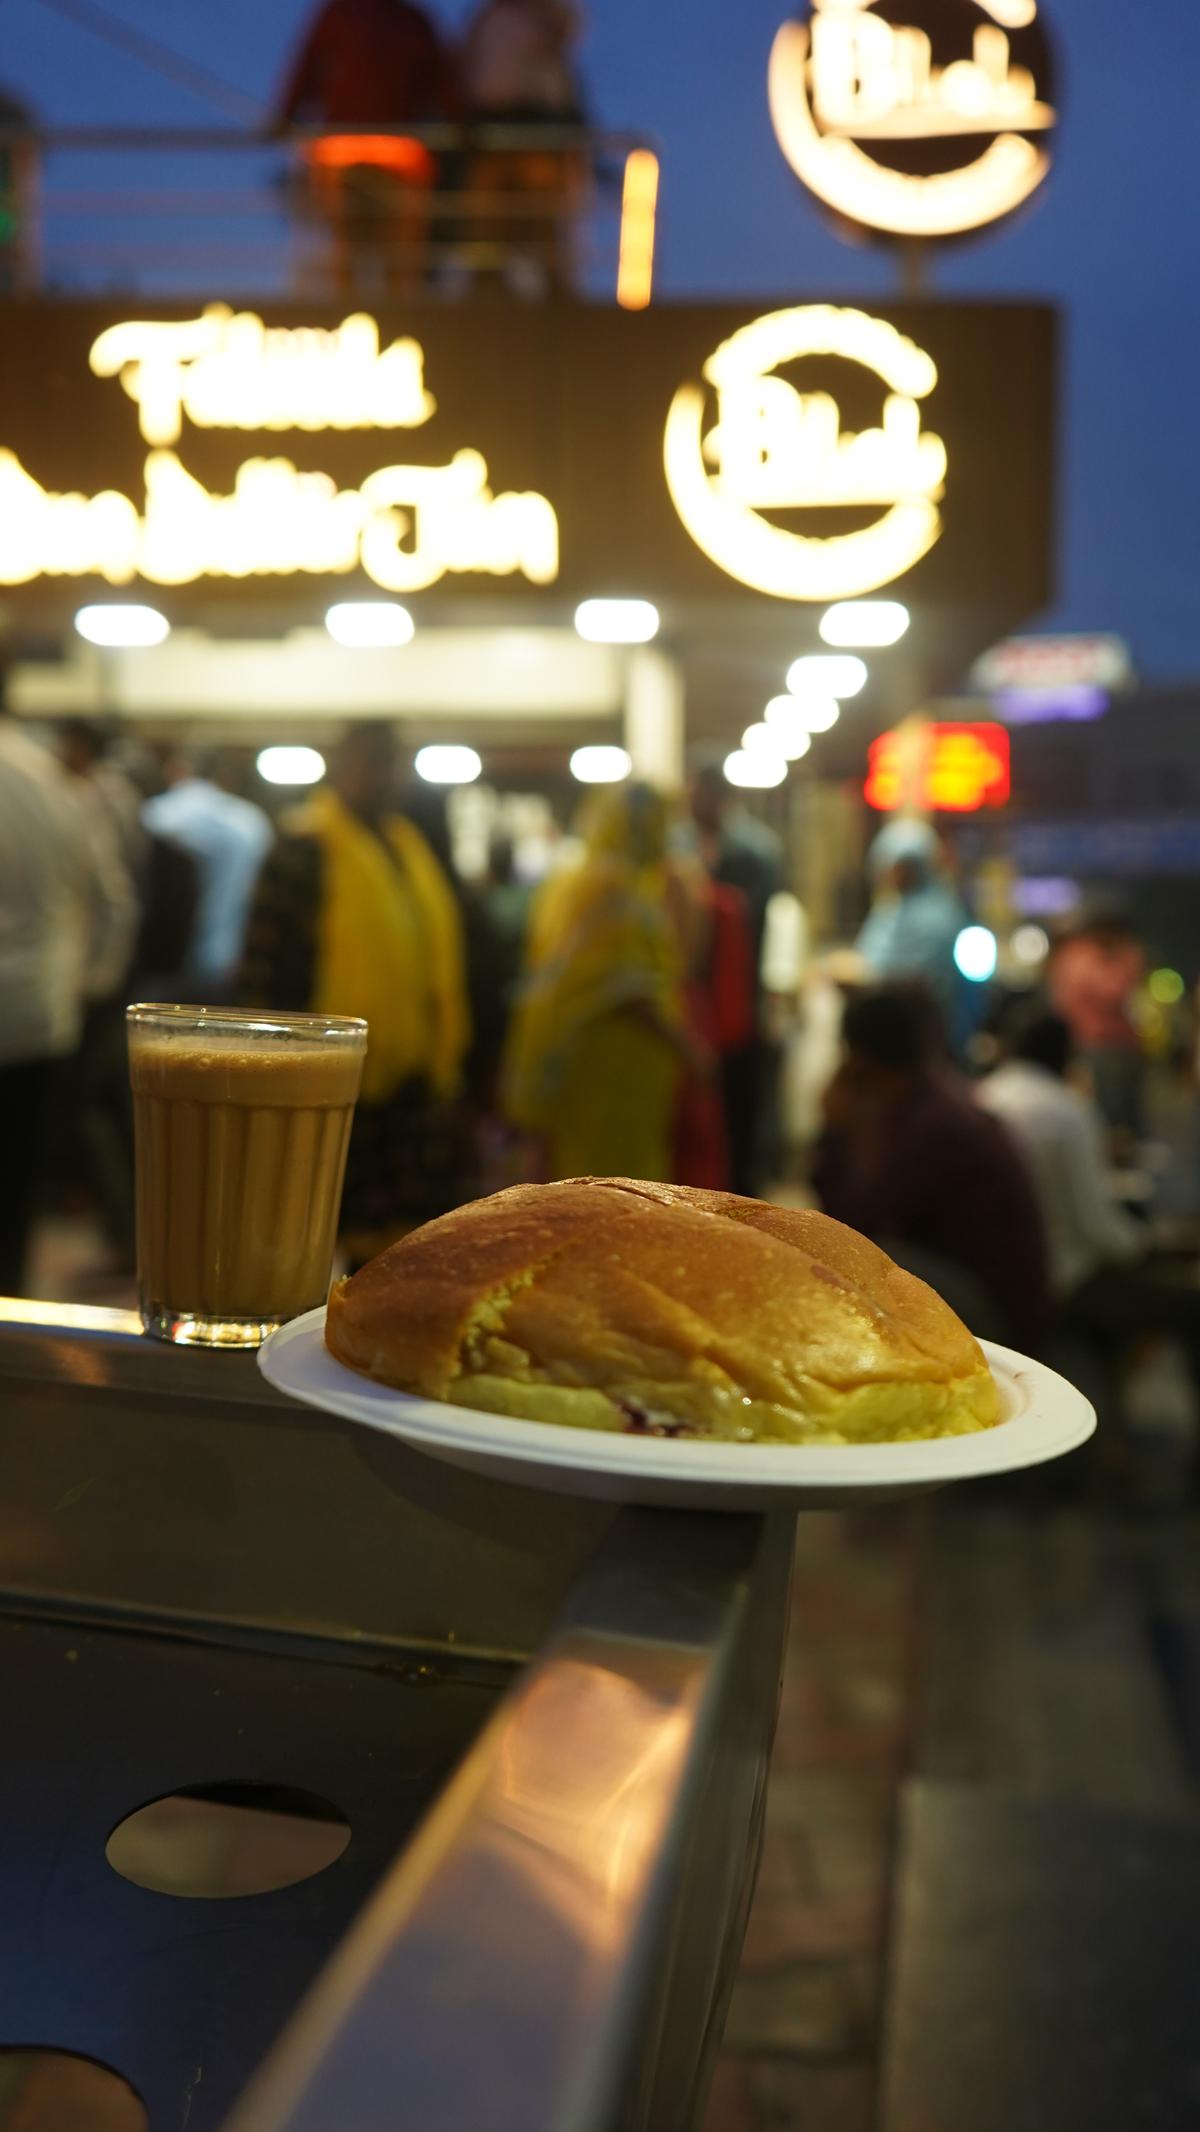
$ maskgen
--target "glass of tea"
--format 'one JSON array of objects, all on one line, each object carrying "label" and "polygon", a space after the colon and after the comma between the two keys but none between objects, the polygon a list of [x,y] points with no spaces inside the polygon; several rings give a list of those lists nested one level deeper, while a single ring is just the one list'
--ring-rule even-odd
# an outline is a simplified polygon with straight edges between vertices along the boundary
[{"label": "glass of tea", "polygon": [[137,1259],[141,1315],[147,1332],[167,1341],[215,1347],[255,1348],[281,1323],[325,1301],[330,1280],[349,1136],[366,1050],[367,1024],[358,1019],[140,1003],[126,1010],[135,1120]]}]

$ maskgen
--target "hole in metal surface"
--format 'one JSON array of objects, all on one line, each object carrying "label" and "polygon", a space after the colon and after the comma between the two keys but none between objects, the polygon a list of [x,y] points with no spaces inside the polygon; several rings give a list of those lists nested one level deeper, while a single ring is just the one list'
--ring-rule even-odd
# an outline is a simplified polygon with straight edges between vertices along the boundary
[{"label": "hole in metal surface", "polygon": [[117,1874],[141,1887],[179,1897],[209,1899],[249,1896],[285,1888],[321,1873],[341,1856],[350,1841],[351,1828],[338,1809],[320,1797],[289,1787],[247,1782],[225,1782],[190,1787],[146,1804],[117,1825],[106,1843],[106,1858]]},{"label": "hole in metal surface", "polygon": [[113,2070],[86,2057],[49,2049],[0,2046],[0,2132],[149,2132],[146,2109],[126,2081]]}]

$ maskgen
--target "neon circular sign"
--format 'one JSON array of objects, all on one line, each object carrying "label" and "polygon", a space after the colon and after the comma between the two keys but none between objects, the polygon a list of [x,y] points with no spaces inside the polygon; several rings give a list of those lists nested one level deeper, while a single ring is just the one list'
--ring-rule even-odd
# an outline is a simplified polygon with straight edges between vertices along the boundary
[{"label": "neon circular sign", "polygon": [[[922,427],[923,405],[938,383],[934,360],[893,325],[858,310],[811,304],[769,314],[736,331],[703,366],[703,381],[681,385],[669,409],[664,440],[665,477],[676,511],[693,541],[723,572],[758,592],[794,601],[847,599],[888,585],[911,569],[940,539],[947,456],[941,436]],[[830,357],[866,372],[868,393],[883,388],[879,423],[856,432],[846,428],[831,383]],[[776,522],[769,514],[850,515],[860,523],[843,532],[819,534]],[[812,373],[812,390],[779,372],[802,364]],[[711,392],[716,396],[716,423],[705,433]]]},{"label": "neon circular sign", "polygon": [[779,145],[799,180],[826,205],[860,227],[909,238],[945,237],[983,228],[1012,213],[1034,194],[1048,175],[1057,113],[1051,99],[1051,59],[1037,0],[812,0],[808,17],[782,25],[772,47],[768,76],[769,103]]}]

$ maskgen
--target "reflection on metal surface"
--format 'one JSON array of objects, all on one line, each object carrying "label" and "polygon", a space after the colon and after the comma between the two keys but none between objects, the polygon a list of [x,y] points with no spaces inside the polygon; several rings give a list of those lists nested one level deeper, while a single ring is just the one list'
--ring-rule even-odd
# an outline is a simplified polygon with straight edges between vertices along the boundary
[{"label": "reflection on metal surface", "polygon": [[295,1885],[326,1870],[342,1855],[351,1839],[350,1825],[328,1802],[287,1787],[240,1781],[226,1784],[206,1784],[154,1800],[129,1815],[111,1832],[104,1850],[109,1866],[122,1878],[142,1888],[185,1899],[228,1899],[265,1893]]},{"label": "reflection on metal surface", "polygon": [[140,1314],[136,1311],[16,1298],[0,1298],[0,1339],[6,1326],[18,1337],[20,1328],[27,1328],[33,1341],[40,1332],[49,1336],[54,1349],[52,1374],[79,1385],[103,1386],[111,1382],[113,1349],[125,1349],[127,1344],[138,1343],[138,1353],[146,1344]]},{"label": "reflection on metal surface", "polygon": [[[212,2127],[283,2013],[396,1847],[410,1842],[235,2118],[240,2132],[632,2132],[693,2121],[745,1913],[777,1695],[791,1521],[623,1512],[491,1485],[270,1395],[246,1357],[189,1353],[107,1330],[55,1331],[55,1306],[22,1306],[22,1321],[1,1325],[0,1552],[20,1623],[11,1648],[31,1652],[30,1615],[70,1616],[43,1630],[57,1688],[71,1687],[77,1747],[65,1755],[58,1702],[22,1695],[42,1729],[29,1765],[8,1773],[45,1819],[38,1770],[75,1802],[89,1739],[109,1741],[85,1789],[106,1792],[95,1831],[77,1824],[47,1890],[32,1844],[23,1847],[44,1900],[37,1919],[45,1945],[72,1948],[71,1891],[90,1872],[112,1909],[94,1928],[111,1954],[100,1988],[75,1944],[96,2054],[122,2066],[121,2039],[137,2050],[126,2068],[159,2122]],[[357,1840],[324,1880],[198,1918],[162,1896],[137,1896],[99,1864],[104,1834],[130,1807],[217,1757],[227,1768],[275,1771],[286,1744],[292,1781],[345,1803]],[[82,1349],[109,1372],[103,1399],[71,1386],[65,1354]],[[381,1697],[391,1706],[385,1750],[364,1760],[363,1702]],[[196,2008],[210,2012],[203,2087],[194,2094]],[[410,1843],[414,1810],[438,1802]]]},{"label": "reflection on metal surface", "polygon": [[[427,2132],[433,2125],[457,2132],[598,2132],[690,2121],[700,2049],[695,2028],[671,2074],[671,2102],[649,2107],[664,2048],[663,2015],[675,1968],[688,1972],[692,1950],[671,1937],[694,1878],[710,1886],[691,2020],[710,2024],[717,1981],[727,1970],[728,1935],[740,1925],[766,1743],[775,1702],[786,1548],[749,1519],[673,1519],[630,1515],[575,1597],[568,1626],[511,1693],[242,2103],[225,2132]],[[713,1856],[693,1846],[699,1805],[729,1798],[731,1818]],[[745,1733],[726,1731],[743,1688],[752,1713]],[[750,1609],[752,1587],[770,1612]]]},{"label": "reflection on metal surface", "polygon": [[147,2132],[148,2120],[145,2108],[126,2081],[117,2073],[89,2058],[57,2050],[0,2046],[0,2132]]},{"label": "reflection on metal surface", "polygon": [[141,1337],[142,1331],[140,1316],[136,1311],[59,1303],[37,1299],[0,1297],[0,1324],[48,1327],[65,1332],[126,1334]]},{"label": "reflection on metal surface", "polygon": [[[670,1682],[671,1660],[665,1661],[661,1687],[624,1677],[609,1666],[572,1658],[563,1660],[533,1685],[517,1720],[510,1723],[499,1740],[493,1808],[497,1827],[521,1843],[520,1869],[575,1935],[581,1950],[615,1946],[628,1904],[646,1875],[690,1730],[688,1705],[698,1688],[694,1670],[680,1663],[678,1682]],[[682,1699],[680,1707],[671,1708],[671,1686]]]}]

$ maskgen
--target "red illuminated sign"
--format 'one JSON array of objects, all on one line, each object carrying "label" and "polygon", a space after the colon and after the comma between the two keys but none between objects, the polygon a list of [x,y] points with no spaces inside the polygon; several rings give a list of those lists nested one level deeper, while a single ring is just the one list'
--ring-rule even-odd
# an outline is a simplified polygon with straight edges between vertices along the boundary
[{"label": "red illuminated sign", "polygon": [[994,723],[919,724],[882,734],[869,749],[869,774],[863,791],[869,804],[880,811],[894,811],[906,805],[934,812],[970,812],[1003,805],[1011,795],[1010,738],[1006,728]]}]

